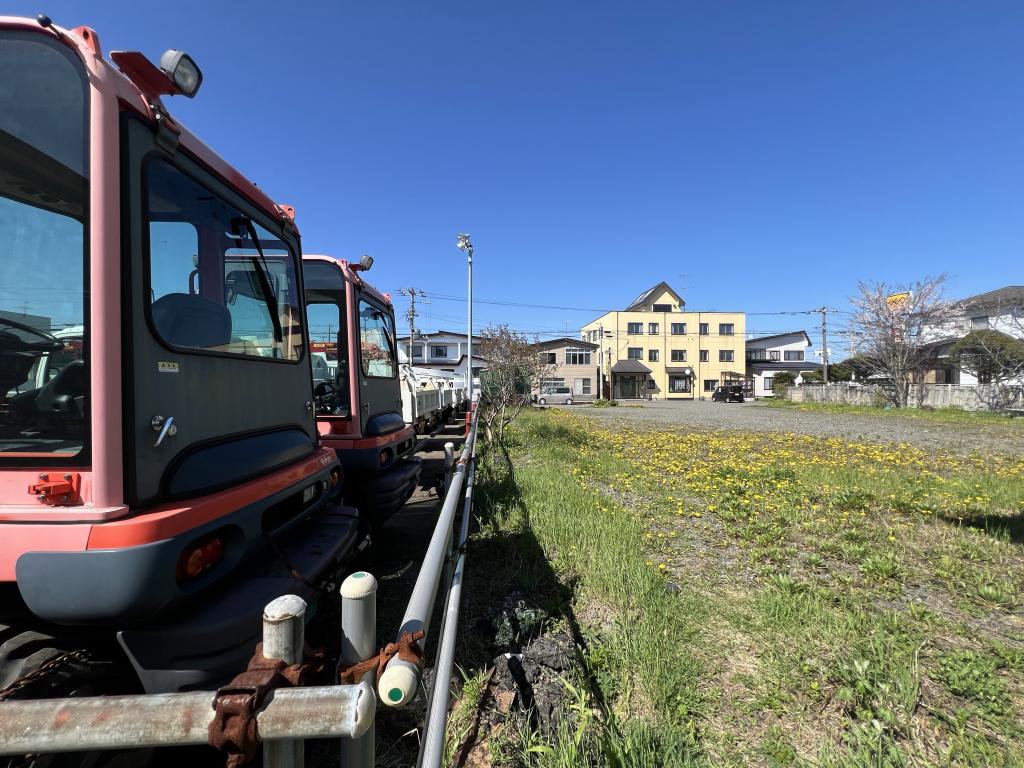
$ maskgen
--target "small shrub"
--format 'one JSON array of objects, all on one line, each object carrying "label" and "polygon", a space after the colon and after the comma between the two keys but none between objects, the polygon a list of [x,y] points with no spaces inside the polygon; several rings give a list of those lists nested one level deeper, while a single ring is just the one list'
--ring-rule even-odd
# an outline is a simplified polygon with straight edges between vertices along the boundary
[{"label": "small shrub", "polygon": [[949,652],[940,657],[935,675],[952,693],[976,704],[984,716],[999,716],[1005,713],[1009,704],[1009,696],[1005,682],[995,674],[1002,665],[999,659],[973,651],[963,649]]},{"label": "small shrub", "polygon": [[786,372],[779,372],[773,377],[772,387],[773,395],[782,395],[786,388],[795,385],[795,377],[792,373]]},{"label": "small shrub", "polygon": [[861,572],[866,576],[881,581],[891,579],[900,574],[902,569],[898,556],[892,552],[870,555],[864,558],[860,566]]},{"label": "small shrub", "polygon": [[1017,602],[1016,596],[1012,587],[1009,583],[1001,581],[993,581],[981,584],[976,589],[976,596],[984,604],[994,607],[1011,608],[1015,606]]}]

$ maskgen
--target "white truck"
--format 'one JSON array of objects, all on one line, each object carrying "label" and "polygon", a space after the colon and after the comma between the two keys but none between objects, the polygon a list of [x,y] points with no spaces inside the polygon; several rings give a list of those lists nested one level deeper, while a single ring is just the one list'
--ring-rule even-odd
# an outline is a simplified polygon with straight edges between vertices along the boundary
[{"label": "white truck", "polygon": [[465,386],[450,373],[403,364],[400,368],[400,376],[403,411],[403,416],[406,423],[414,425],[418,433],[426,433],[445,423],[460,408],[466,406],[467,392]]}]

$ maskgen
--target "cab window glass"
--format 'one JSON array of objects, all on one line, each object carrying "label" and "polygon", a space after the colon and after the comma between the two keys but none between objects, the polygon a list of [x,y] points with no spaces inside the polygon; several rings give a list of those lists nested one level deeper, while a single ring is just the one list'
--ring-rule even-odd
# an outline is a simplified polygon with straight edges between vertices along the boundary
[{"label": "cab window glass", "polygon": [[360,346],[361,365],[364,375],[372,377],[394,377],[396,373],[394,333],[393,321],[389,313],[375,305],[362,300],[359,304]]},{"label": "cab window glass", "polygon": [[88,92],[81,64],[68,47],[40,34],[0,29],[0,464],[37,466],[61,462],[82,463],[88,460],[89,383],[87,329],[90,308],[87,288],[88,200]]},{"label": "cab window glass", "polygon": [[163,160],[153,161],[147,169],[147,195],[149,282],[152,324],[159,338],[173,347],[236,355],[284,360],[299,360],[305,351],[303,320],[294,256],[285,244],[256,221]]}]

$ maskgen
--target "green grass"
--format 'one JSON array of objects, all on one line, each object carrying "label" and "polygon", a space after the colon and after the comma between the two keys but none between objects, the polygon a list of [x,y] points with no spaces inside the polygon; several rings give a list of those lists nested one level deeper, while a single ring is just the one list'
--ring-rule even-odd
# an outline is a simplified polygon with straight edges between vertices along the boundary
[{"label": "green grass", "polygon": [[[480,477],[482,525],[470,548],[471,568],[485,572],[476,585],[481,603],[495,602],[511,589],[533,594],[548,616],[548,629],[575,628],[581,642],[581,678],[567,680],[566,712],[555,732],[544,735],[516,720],[485,737],[494,766],[706,766],[1024,766],[1024,633],[1012,618],[1024,601],[1024,547],[1019,531],[1024,485],[1013,461],[985,461],[907,456],[887,449],[724,433],[599,431],[583,414],[534,412],[524,415],[511,431],[515,480],[497,459],[486,461]],[[718,458],[717,451],[738,451],[742,460]],[[846,459],[858,451],[864,458],[854,467]]]},{"label": "green grass", "polygon": [[763,407],[802,410],[822,413],[845,414],[858,414],[878,416],[889,418],[917,420],[936,423],[963,425],[980,425],[997,424],[1024,433],[1024,419],[1010,417],[1005,413],[978,411],[969,411],[953,407],[933,409],[905,408],[899,409],[860,405],[850,405],[833,403],[793,402],[779,397],[762,400]]}]

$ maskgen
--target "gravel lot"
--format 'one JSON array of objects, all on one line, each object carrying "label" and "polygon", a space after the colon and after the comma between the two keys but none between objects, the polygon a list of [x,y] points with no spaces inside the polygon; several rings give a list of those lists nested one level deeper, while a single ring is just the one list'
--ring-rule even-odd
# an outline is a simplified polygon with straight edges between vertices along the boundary
[{"label": "gravel lot", "polygon": [[936,448],[957,453],[990,452],[1024,454],[1024,429],[1018,420],[1004,423],[948,424],[887,414],[878,416],[858,413],[836,414],[766,406],[759,402],[736,403],[652,401],[637,407],[622,407],[598,409],[580,405],[569,407],[579,413],[613,424],[618,423],[639,425],[697,427],[714,429],[789,432],[879,443],[909,443],[925,448]]}]

